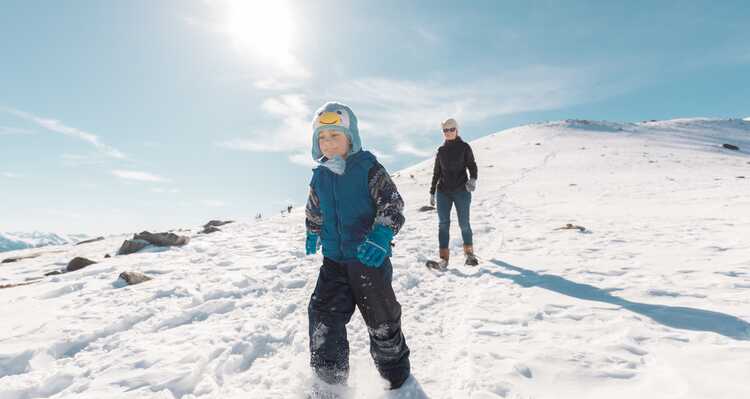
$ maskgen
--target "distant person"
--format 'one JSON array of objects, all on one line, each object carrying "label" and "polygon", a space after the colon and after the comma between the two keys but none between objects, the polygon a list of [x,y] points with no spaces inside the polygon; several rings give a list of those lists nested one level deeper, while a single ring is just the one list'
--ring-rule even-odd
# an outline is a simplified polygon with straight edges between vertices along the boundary
[{"label": "distant person", "polygon": [[410,375],[409,349],[401,329],[401,307],[392,288],[391,242],[404,223],[402,198],[386,170],[370,152],[362,150],[356,117],[349,107],[331,101],[318,110],[313,121],[312,157],[320,165],[313,171],[306,211],[306,254],[314,254],[322,242],[323,264],[320,268],[318,279],[308,307],[311,365],[318,377],[327,384],[345,384],[349,371],[349,348],[346,327],[357,306],[369,331],[371,355],[381,376],[388,381],[391,389],[400,388]]},{"label": "distant person", "polygon": [[463,241],[463,249],[466,265],[475,266],[479,263],[473,251],[473,236],[470,224],[470,209],[472,194],[476,187],[477,177],[477,167],[471,146],[460,138],[457,120],[450,118],[441,123],[443,135],[445,140],[442,146],[437,151],[430,191],[430,205],[436,206],[439,220],[439,261],[429,261],[428,266],[443,269],[447,268],[450,256],[449,244],[450,240],[450,217],[452,208],[455,203],[458,221]]}]

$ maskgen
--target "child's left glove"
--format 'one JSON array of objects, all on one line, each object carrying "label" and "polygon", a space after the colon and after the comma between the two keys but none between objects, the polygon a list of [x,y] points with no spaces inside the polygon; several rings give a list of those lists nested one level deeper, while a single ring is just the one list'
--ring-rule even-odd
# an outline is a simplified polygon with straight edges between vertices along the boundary
[{"label": "child's left glove", "polygon": [[306,255],[314,255],[317,251],[320,246],[319,235],[308,231],[306,238]]},{"label": "child's left glove", "polygon": [[374,226],[373,230],[369,233],[365,240],[357,249],[357,257],[365,266],[379,268],[387,256],[391,256],[391,243],[393,236],[393,232],[390,228],[379,224]]}]

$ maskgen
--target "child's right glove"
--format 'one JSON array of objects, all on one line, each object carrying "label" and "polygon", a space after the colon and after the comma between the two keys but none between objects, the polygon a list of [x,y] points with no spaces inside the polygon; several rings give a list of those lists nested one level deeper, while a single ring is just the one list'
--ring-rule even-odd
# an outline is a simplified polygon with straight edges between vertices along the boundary
[{"label": "child's right glove", "polygon": [[318,248],[320,247],[319,235],[308,231],[306,241],[306,255],[312,255],[316,253]]},{"label": "child's right glove", "polygon": [[357,249],[357,258],[366,266],[375,268],[379,268],[382,264],[386,256],[391,256],[391,241],[393,237],[393,233],[391,229],[383,225],[377,224],[368,235],[365,240]]}]

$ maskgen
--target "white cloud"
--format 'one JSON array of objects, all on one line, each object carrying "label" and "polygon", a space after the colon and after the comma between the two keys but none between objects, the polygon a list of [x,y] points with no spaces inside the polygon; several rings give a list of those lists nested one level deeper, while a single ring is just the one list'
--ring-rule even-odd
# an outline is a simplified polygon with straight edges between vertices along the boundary
[{"label": "white cloud", "polygon": [[[280,119],[280,127],[250,132],[247,136],[216,143],[220,147],[254,152],[271,151],[291,153],[290,162],[308,166],[308,157],[300,154],[309,150],[311,133],[310,122],[313,109],[308,103],[321,104],[328,99],[338,99],[351,105],[358,117],[365,148],[371,149],[368,143],[392,142],[394,152],[421,157],[432,156],[432,149],[422,149],[413,144],[433,135],[441,139],[440,122],[449,117],[457,118],[461,127],[481,122],[489,118],[526,112],[556,109],[603,98],[625,91],[628,83],[608,82],[599,76],[597,66],[572,68],[540,66],[530,66],[521,70],[498,73],[491,77],[468,80],[464,83],[456,81],[424,81],[369,78],[344,81],[321,90],[308,90],[324,93],[325,97],[300,93],[270,97],[264,101],[261,107],[264,112]],[[392,149],[379,145],[388,152]]]},{"label": "white cloud", "polygon": [[121,159],[126,157],[123,153],[112,147],[101,142],[100,138],[96,135],[77,128],[68,126],[57,120],[37,116],[30,113],[10,108],[2,108],[2,110],[34,123],[43,128],[53,132],[60,133],[69,137],[84,141],[93,146],[99,151],[110,157]]},{"label": "white cloud", "polygon": [[274,116],[281,120],[280,127],[251,132],[247,137],[233,139],[221,142],[215,143],[219,147],[230,149],[257,152],[269,151],[274,152],[291,152],[309,149],[310,143],[311,126],[308,119],[311,118],[312,110],[307,104],[305,97],[299,94],[289,94],[266,99],[261,106],[264,112]]},{"label": "white cloud", "polygon": [[295,164],[300,165],[305,167],[314,168],[317,164],[312,158],[309,152],[299,152],[289,156],[289,161]]},{"label": "white cloud", "polygon": [[0,172],[0,176],[10,179],[16,179],[21,177],[21,175],[15,173],[9,172]]},{"label": "white cloud", "polygon": [[168,182],[169,180],[164,178],[147,172],[128,170],[112,170],[111,173],[115,176],[122,179],[139,181],[148,182]]},{"label": "white cloud", "polygon": [[200,202],[205,206],[209,207],[218,208],[224,207],[227,205],[224,201],[216,200],[204,200]]},{"label": "white cloud", "polygon": [[25,135],[34,134],[34,132],[30,130],[21,128],[10,127],[6,126],[0,126],[0,136],[5,135]]},{"label": "white cloud", "polygon": [[363,130],[368,127],[366,134],[380,136],[422,136],[439,133],[440,121],[450,117],[456,118],[459,122],[479,122],[491,117],[559,108],[601,98],[594,71],[583,68],[559,68],[536,66],[513,72],[499,74],[494,77],[469,81],[463,84],[456,82],[414,81],[377,78],[360,79],[346,82],[334,89],[334,93],[352,105],[362,122]]},{"label": "white cloud", "polygon": [[367,149],[380,160],[389,160],[393,158],[393,156],[391,155],[372,148]]},{"label": "white cloud", "polygon": [[428,157],[434,154],[434,151],[426,149],[420,149],[410,143],[406,142],[401,142],[396,145],[395,151],[402,154],[406,154],[415,156],[420,157]]}]

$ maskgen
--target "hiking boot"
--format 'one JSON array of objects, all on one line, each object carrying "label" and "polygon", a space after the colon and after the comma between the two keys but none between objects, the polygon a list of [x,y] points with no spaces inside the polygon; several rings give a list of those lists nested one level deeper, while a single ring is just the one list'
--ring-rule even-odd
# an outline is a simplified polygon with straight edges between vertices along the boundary
[{"label": "hiking boot", "polygon": [[465,265],[470,266],[477,266],[479,262],[473,250],[473,245],[465,245],[463,246],[465,257]]}]

